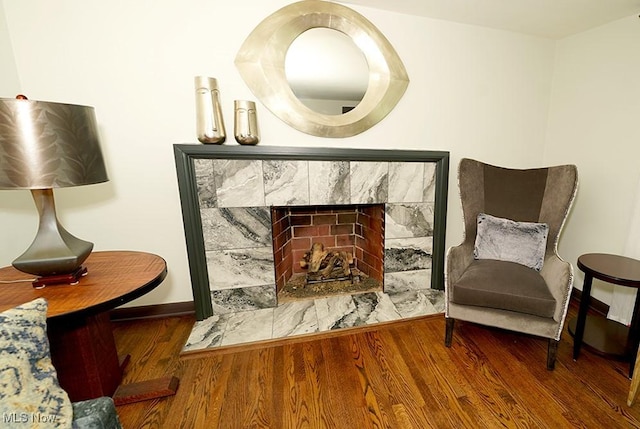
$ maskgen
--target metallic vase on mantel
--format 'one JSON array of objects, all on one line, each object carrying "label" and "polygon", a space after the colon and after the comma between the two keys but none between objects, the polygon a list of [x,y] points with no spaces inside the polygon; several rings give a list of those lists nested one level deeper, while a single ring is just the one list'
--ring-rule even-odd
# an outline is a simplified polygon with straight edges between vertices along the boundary
[{"label": "metallic vase on mantel", "polygon": [[236,141],[240,144],[245,145],[255,145],[260,141],[255,102],[244,100],[234,100],[234,133]]},{"label": "metallic vase on mantel", "polygon": [[223,144],[226,138],[226,133],[221,109],[219,93],[216,79],[202,76],[195,76],[196,115],[197,138],[201,143],[210,144]]}]

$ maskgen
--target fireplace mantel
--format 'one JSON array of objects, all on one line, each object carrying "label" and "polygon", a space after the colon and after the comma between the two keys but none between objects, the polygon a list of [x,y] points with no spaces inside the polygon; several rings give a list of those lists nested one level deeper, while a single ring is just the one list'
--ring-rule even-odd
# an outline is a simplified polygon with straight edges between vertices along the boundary
[{"label": "fireplace mantel", "polygon": [[[430,230],[417,235],[414,240],[428,239],[431,253],[431,264],[429,272],[431,288],[441,290],[444,286],[444,265],[449,153],[443,151],[346,149],[340,148],[301,148],[295,147],[174,144],[174,151],[192,286],[197,319],[202,320],[214,314],[213,294],[220,291],[261,286],[268,289],[271,280],[275,290],[275,278],[270,280],[268,271],[262,279],[248,281],[247,285],[242,284],[242,276],[235,275],[229,282],[217,270],[223,265],[216,257],[230,260],[252,258],[261,261],[268,259],[266,249],[271,247],[271,232],[263,218],[269,216],[269,207],[288,205],[359,204],[384,203],[390,216],[397,212],[403,218],[429,213]],[[341,180],[350,180],[346,194],[336,197],[334,193],[298,192],[311,177],[326,169],[344,172]],[[249,231],[249,243],[230,246],[224,236],[232,229],[224,224],[230,219],[230,223],[242,223],[241,227],[246,233],[247,223],[256,225],[254,231]],[[393,236],[389,243],[403,239]],[[234,215],[243,221],[235,222]],[[264,305],[277,305],[273,302]]]}]

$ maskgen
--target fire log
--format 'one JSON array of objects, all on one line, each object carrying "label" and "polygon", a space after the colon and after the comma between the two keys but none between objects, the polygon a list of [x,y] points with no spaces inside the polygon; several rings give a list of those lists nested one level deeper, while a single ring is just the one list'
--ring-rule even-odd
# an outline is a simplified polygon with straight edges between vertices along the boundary
[{"label": "fire log", "polygon": [[337,268],[342,268],[342,275],[349,276],[351,272],[350,267],[353,263],[353,257],[351,253],[342,251],[338,252],[331,251],[327,251],[322,243],[313,243],[311,249],[305,254],[300,262],[300,266],[308,269],[308,273],[318,273],[322,278],[326,278],[330,277],[333,270]]}]

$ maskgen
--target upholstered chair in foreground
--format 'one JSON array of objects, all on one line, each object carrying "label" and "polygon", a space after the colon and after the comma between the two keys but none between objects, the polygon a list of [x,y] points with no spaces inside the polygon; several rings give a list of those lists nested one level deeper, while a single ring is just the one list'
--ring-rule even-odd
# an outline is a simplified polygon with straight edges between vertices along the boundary
[{"label": "upholstered chair in foreground", "polygon": [[109,396],[72,403],[67,394],[58,383],[57,374],[51,360],[49,344],[46,331],[48,302],[43,298],[36,299],[0,313],[0,414],[5,425],[0,427],[19,427],[55,429],[59,428],[88,429],[122,429],[113,400]]},{"label": "upholstered chair in foreground", "polygon": [[558,240],[577,191],[577,168],[573,165],[521,170],[498,167],[469,159],[462,159],[459,166],[458,179],[464,219],[465,237],[461,244],[450,248],[447,253],[445,272],[445,312],[446,322],[445,345],[451,347],[455,319],[548,338],[547,368],[552,370],[555,364],[557,348],[566,318],[573,281],[573,269],[571,264],[563,260],[557,253]]}]

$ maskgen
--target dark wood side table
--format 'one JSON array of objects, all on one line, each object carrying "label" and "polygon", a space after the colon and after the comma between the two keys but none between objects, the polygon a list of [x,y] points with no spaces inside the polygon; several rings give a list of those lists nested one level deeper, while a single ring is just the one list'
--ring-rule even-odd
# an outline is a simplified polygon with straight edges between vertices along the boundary
[{"label": "dark wood side table", "polygon": [[594,278],[610,283],[628,287],[640,288],[640,261],[631,258],[615,255],[594,253],[579,256],[577,265],[585,274],[581,300],[577,319],[573,319],[569,324],[569,332],[574,335],[574,346],[573,357],[575,361],[578,357],[583,342],[597,352],[606,355],[630,361],[629,377],[632,377],[635,364],[635,359],[640,341],[640,293],[636,299],[631,324],[628,328],[618,322],[601,317],[593,316],[587,316],[590,300],[592,282]]},{"label": "dark wood side table", "polygon": [[[84,263],[89,272],[75,285],[51,285],[41,289],[32,288],[31,282],[0,283],[0,312],[40,297],[48,300],[47,329],[53,362],[61,385],[73,402],[103,396],[112,396],[117,405],[174,394],[177,388],[178,378],[169,377],[121,386],[123,368],[130,358],[119,359],[110,321],[109,310],[144,295],[159,285],[167,275],[166,261],[159,256],[143,252],[123,251],[93,252]],[[7,281],[29,279],[31,275],[20,272],[11,266],[0,269],[0,280]]]}]

